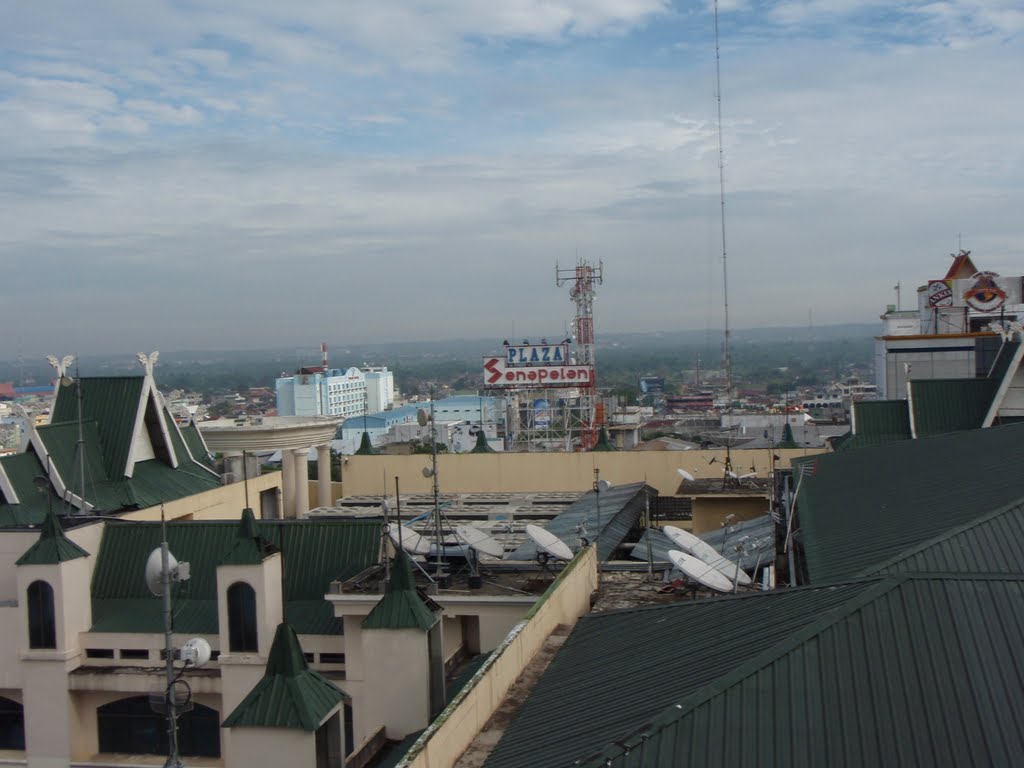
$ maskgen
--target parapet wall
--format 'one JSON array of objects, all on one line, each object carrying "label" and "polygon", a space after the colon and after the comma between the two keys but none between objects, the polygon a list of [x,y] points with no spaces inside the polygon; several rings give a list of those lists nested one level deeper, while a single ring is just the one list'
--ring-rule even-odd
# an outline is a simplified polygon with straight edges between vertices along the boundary
[{"label": "parapet wall", "polygon": [[470,744],[500,705],[508,691],[555,628],[561,625],[574,625],[579,617],[589,611],[591,595],[597,586],[597,562],[595,548],[591,546],[578,554],[553,583],[522,621],[517,624],[474,676],[413,746],[397,768],[450,768]]}]

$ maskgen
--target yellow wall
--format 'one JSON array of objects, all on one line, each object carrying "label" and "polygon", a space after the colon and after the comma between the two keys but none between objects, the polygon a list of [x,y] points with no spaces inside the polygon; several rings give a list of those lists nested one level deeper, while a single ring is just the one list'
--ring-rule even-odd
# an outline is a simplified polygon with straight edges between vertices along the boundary
[{"label": "yellow wall", "polygon": [[[165,504],[164,509],[167,519],[189,519],[202,520],[225,519],[238,519],[246,503],[246,485],[240,482],[227,485]],[[281,473],[278,471],[265,474],[248,480],[248,504],[260,518],[259,495],[261,491],[276,487],[281,488]],[[144,520],[159,520],[161,512],[159,505],[133,512],[129,512],[118,516],[125,519]]]},{"label": "yellow wall", "polygon": [[574,625],[579,616],[589,612],[590,598],[597,584],[596,552],[592,546],[577,555],[523,622],[517,625],[475,676],[432,724],[399,765],[406,768],[447,768],[453,765],[502,702],[506,693],[558,625]]},{"label": "yellow wall", "polygon": [[696,535],[719,529],[727,515],[735,515],[736,522],[753,519],[769,513],[768,500],[763,496],[736,496],[724,495],[720,497],[701,497],[693,499],[691,531]]},{"label": "yellow wall", "polygon": [[[603,453],[539,453],[443,454],[438,457],[438,478],[442,492],[451,493],[554,491],[584,491],[593,487],[595,466],[600,470],[600,477],[615,485],[645,481],[663,495],[676,495],[681,479],[676,469],[682,468],[699,478],[722,478],[725,450],[703,451],[626,451]],[[422,477],[422,469],[430,465],[430,457],[423,455],[396,456],[380,455],[376,456],[346,456],[343,470],[345,495],[377,495],[394,493],[394,477],[398,477],[402,494],[423,494],[431,492],[431,479]],[[732,465],[744,473],[755,467],[761,477],[766,477],[771,456],[767,450],[732,450]],[[774,453],[782,458],[778,466],[787,468],[791,458],[823,452],[822,450],[776,449]],[[708,464],[710,458],[717,458],[716,464]]]}]

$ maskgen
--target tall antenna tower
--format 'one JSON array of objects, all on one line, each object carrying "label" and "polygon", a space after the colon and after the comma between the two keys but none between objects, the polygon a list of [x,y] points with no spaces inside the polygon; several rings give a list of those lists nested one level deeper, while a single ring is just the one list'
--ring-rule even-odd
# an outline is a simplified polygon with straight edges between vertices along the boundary
[{"label": "tall antenna tower", "polygon": [[720,186],[720,205],[723,283],[724,316],[723,361],[726,376],[727,398],[731,401],[733,388],[731,352],[731,334],[729,318],[728,284],[724,180],[724,157],[722,123],[719,36],[719,25],[718,2],[714,1],[714,9],[717,119],[719,172]]},{"label": "tall antenna tower", "polygon": [[603,262],[599,262],[596,267],[586,260],[578,259],[575,267],[562,269],[556,264],[556,285],[561,286],[570,282],[570,298],[577,307],[573,325],[577,364],[593,366],[594,374],[590,382],[580,387],[580,450],[588,450],[596,444],[598,426],[595,348],[593,316],[593,303],[595,295],[595,285],[603,284]]}]

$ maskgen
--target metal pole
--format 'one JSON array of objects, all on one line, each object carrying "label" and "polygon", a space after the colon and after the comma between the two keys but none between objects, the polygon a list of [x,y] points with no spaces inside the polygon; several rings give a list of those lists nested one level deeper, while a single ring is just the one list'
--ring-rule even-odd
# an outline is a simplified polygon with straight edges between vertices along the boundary
[{"label": "metal pole", "polygon": [[178,768],[184,765],[179,758],[177,732],[177,713],[174,692],[175,674],[174,670],[173,625],[171,590],[170,554],[166,534],[166,526],[162,508],[161,511],[161,580],[165,636],[166,674],[165,704],[167,708],[169,756],[164,768]]},{"label": "metal pole", "polygon": [[436,562],[436,576],[439,584],[442,583],[442,554],[443,546],[441,528],[441,522],[439,502],[439,490],[437,466],[437,436],[435,418],[434,395],[431,391],[430,426],[432,469],[432,483],[435,530]]}]

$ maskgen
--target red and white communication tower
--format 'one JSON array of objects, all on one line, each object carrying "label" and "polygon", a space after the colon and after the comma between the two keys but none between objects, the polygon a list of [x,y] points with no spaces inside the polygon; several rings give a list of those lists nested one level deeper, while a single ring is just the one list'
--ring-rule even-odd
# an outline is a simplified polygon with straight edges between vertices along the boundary
[{"label": "red and white communication tower", "polygon": [[556,264],[556,285],[561,286],[570,282],[570,297],[577,309],[573,323],[577,364],[593,366],[593,374],[589,383],[580,386],[579,418],[580,450],[590,450],[596,443],[601,419],[597,411],[597,398],[593,303],[595,295],[595,285],[603,284],[603,261],[596,266],[582,259],[578,259],[575,267],[562,269]]}]

